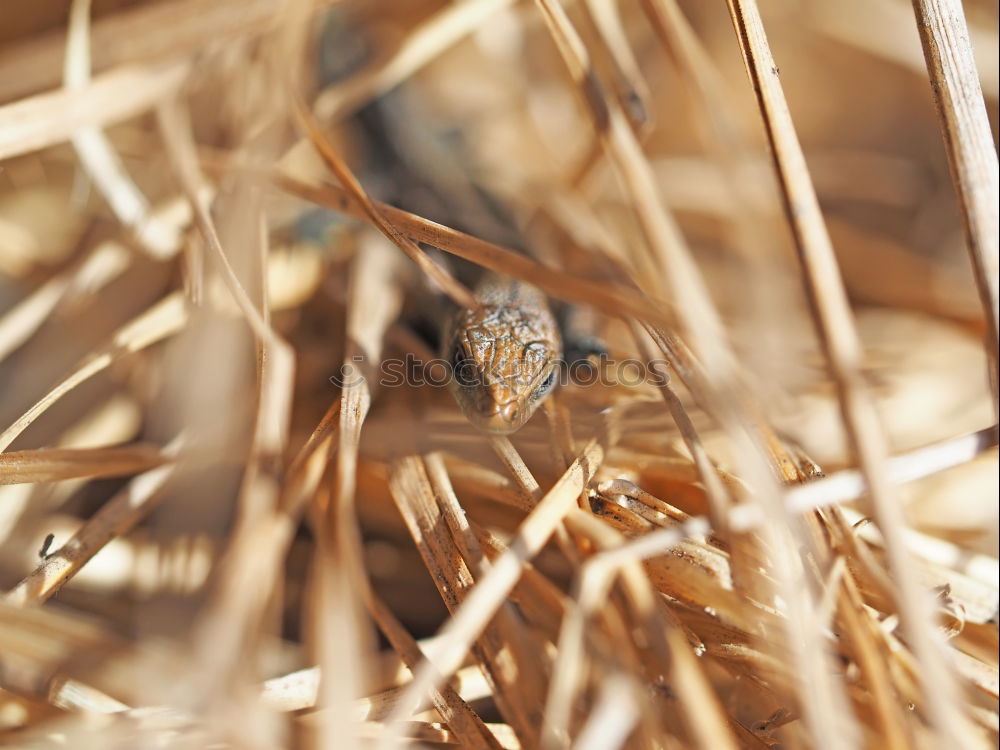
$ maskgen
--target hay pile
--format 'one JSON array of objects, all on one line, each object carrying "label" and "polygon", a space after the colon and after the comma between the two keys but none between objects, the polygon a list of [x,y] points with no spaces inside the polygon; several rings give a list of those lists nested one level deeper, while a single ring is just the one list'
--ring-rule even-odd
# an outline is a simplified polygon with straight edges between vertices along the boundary
[{"label": "hay pile", "polygon": [[[0,519],[0,738],[5,747],[399,747],[542,748],[995,747],[998,739],[997,386],[997,4],[985,1],[856,0],[794,2],[637,0],[312,1],[248,0],[73,1],[5,6],[0,39]],[[469,294],[453,257],[530,281],[555,299],[589,308],[609,353],[600,383],[568,383],[512,438],[477,434],[444,389],[414,378],[386,379],[392,365],[436,356],[420,330],[421,310]],[[394,147],[416,157],[410,171],[474,206],[501,204],[532,258],[508,250],[466,211],[444,225],[378,201],[391,190]],[[374,141],[364,114],[398,96],[388,150]],[[405,188],[400,200],[420,206],[421,188]]]}]

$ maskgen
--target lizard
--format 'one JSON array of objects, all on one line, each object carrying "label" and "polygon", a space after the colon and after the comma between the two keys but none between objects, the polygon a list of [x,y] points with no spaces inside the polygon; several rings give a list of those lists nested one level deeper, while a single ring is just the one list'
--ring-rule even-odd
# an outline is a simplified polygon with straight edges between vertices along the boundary
[{"label": "lizard", "polygon": [[[474,288],[475,308],[454,310],[440,330],[440,355],[450,364],[449,390],[468,421],[487,434],[508,435],[522,427],[555,388],[563,361],[563,339],[559,324],[544,293],[525,282],[483,270]],[[493,195],[469,178],[456,144],[447,142],[405,86],[384,94],[358,112],[355,118],[364,139],[364,149],[369,152],[369,178],[381,199],[449,225],[470,228],[524,252],[520,237]],[[349,26],[339,20],[326,29],[336,38]],[[320,77],[328,81],[344,77],[344,69]],[[324,45],[327,51],[341,43],[328,37]],[[600,350],[588,345],[584,355]],[[359,37],[352,35],[355,46]]]},{"label": "lizard", "polygon": [[536,288],[520,281],[488,273],[474,291],[479,308],[459,310],[449,321],[443,337],[443,352],[447,354],[452,370],[450,386],[455,399],[467,419],[483,431],[495,434],[509,434],[519,430],[556,386],[562,355],[562,339],[559,327],[543,293]]}]

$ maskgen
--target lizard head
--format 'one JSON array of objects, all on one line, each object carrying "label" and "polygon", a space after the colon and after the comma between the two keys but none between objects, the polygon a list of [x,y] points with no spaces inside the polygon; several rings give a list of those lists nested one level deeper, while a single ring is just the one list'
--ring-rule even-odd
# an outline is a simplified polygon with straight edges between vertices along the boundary
[{"label": "lizard head", "polygon": [[452,372],[450,387],[459,406],[471,423],[480,429],[493,434],[511,434],[522,426],[553,389],[558,378],[561,343],[558,325],[540,293],[537,298],[523,299],[519,305],[486,303],[476,310],[464,310],[456,316],[444,341]]}]

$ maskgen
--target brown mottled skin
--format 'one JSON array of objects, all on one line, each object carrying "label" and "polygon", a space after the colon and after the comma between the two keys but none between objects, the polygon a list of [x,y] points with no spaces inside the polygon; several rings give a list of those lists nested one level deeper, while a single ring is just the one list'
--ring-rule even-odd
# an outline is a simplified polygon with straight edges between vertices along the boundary
[{"label": "brown mottled skin", "polygon": [[542,291],[520,281],[490,274],[476,288],[476,298],[481,304],[478,309],[458,311],[449,324],[442,339],[443,354],[452,364],[451,390],[464,415],[478,428],[494,434],[510,434],[520,429],[555,386],[562,346],[559,328]]}]

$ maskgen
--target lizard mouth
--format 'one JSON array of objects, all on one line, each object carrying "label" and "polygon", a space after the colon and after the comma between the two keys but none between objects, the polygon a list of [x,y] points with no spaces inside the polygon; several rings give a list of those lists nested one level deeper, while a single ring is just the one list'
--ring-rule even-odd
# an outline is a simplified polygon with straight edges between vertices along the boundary
[{"label": "lizard mouth", "polygon": [[498,435],[509,435],[519,430],[526,420],[521,420],[512,423],[505,421],[501,418],[496,416],[482,417],[470,419],[480,430],[488,433]]},{"label": "lizard mouth", "polygon": [[530,410],[525,409],[519,400],[515,399],[501,404],[494,404],[493,413],[487,416],[488,429],[492,432],[500,434],[508,434],[520,428],[530,416]]},{"label": "lizard mouth", "polygon": [[479,429],[490,434],[507,435],[514,433],[522,427],[532,415],[534,409],[518,400],[512,400],[505,403],[497,404],[491,404],[488,410],[471,409],[465,410],[467,418]]}]

